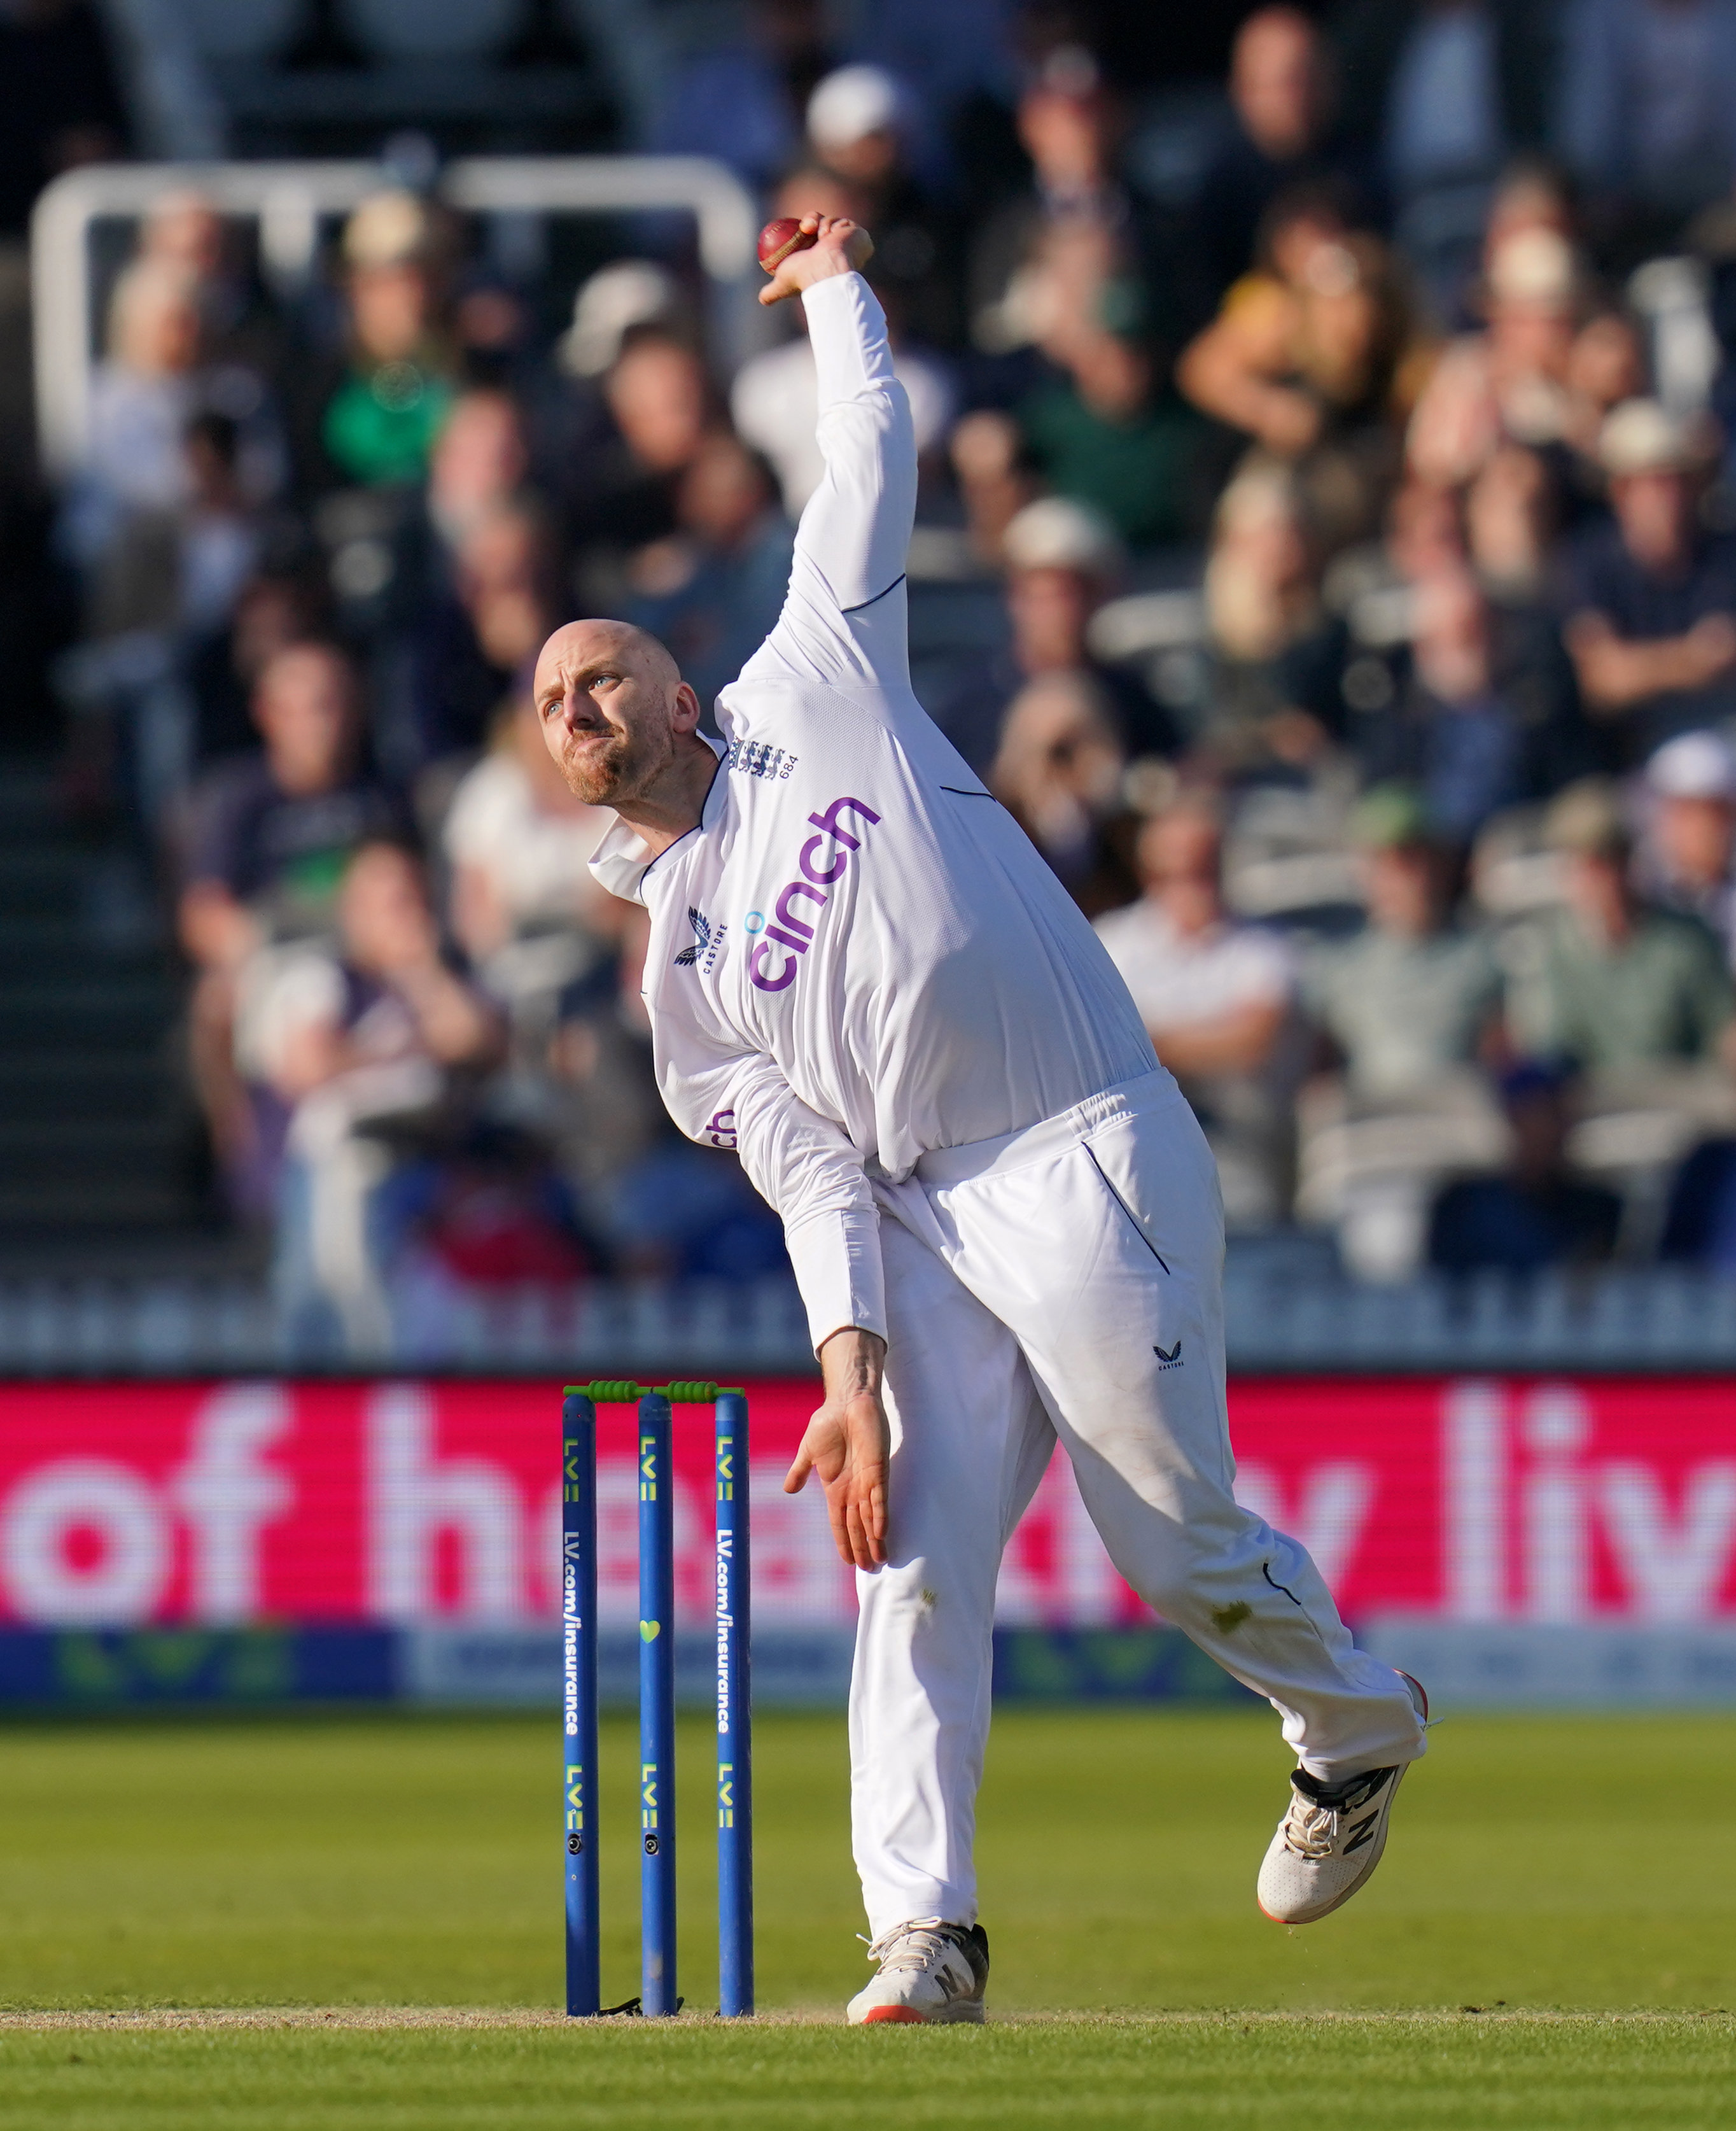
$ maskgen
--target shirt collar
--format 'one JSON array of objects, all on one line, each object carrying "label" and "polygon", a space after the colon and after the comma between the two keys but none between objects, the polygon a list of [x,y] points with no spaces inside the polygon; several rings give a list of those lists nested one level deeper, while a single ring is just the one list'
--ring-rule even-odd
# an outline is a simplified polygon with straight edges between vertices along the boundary
[{"label": "shirt collar", "polygon": [[[624,899],[644,903],[643,882],[657,861],[634,827],[618,816],[588,861],[593,875],[607,892]],[[713,826],[723,807],[725,780],[722,774],[715,774],[708,790],[697,832],[702,832]],[[721,761],[725,750],[722,744],[701,733],[699,736]],[[686,840],[686,836],[667,848],[672,851]]]}]

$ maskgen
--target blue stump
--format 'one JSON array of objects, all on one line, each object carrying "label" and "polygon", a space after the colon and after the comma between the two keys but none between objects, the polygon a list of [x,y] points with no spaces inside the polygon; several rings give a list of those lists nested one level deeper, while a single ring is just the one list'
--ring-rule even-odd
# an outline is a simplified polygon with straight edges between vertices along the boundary
[{"label": "blue stump", "polygon": [[725,2018],[748,2015],[754,2010],[750,1631],[750,1538],[747,1401],[740,1394],[724,1392],[715,1403],[717,1753],[720,2012]]},{"label": "blue stump", "polygon": [[573,1393],[562,1400],[562,1502],[566,1980],[567,2010],[571,2017],[595,2016],[600,2009],[597,1789],[596,1501],[596,1438],[595,1407],[588,1397]]},{"label": "blue stump", "polygon": [[677,2010],[674,1736],[673,1509],[671,1406],[667,1397],[650,1392],[638,1404],[638,1537],[640,1609],[640,1821],[642,1856],[642,2009],[647,2017],[671,2016]]}]

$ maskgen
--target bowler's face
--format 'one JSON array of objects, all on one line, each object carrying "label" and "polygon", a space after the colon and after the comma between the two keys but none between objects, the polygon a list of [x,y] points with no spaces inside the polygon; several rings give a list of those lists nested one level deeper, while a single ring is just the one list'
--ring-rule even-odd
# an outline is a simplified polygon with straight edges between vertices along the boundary
[{"label": "bowler's face", "polygon": [[630,634],[607,623],[578,623],[556,632],[540,654],[534,680],[534,700],[543,740],[573,794],[588,804],[615,805],[638,797],[672,759],[675,745],[672,692],[652,658]]}]

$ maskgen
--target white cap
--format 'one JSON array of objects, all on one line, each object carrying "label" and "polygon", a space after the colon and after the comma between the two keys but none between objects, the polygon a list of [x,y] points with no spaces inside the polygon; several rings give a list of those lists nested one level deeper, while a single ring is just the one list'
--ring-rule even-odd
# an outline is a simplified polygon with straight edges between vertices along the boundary
[{"label": "white cap", "polygon": [[1004,534],[1003,550],[1007,564],[1013,569],[1063,568],[1105,580],[1119,575],[1124,558],[1121,544],[1114,527],[1098,510],[1070,498],[1050,496],[1027,505],[1013,517]]},{"label": "white cap", "polygon": [[1693,464],[1694,455],[1686,426],[1655,400],[1638,397],[1619,405],[1605,419],[1600,437],[1598,457],[1605,472],[1614,477],[1653,472],[1680,471]]},{"label": "white cap", "polygon": [[1562,309],[1571,306],[1578,286],[1578,267],[1571,244],[1556,231],[1541,227],[1516,230],[1497,243],[1489,261],[1487,273],[1489,289],[1499,301]]},{"label": "white cap", "polygon": [[342,247],[345,258],[354,268],[366,269],[414,262],[425,256],[433,238],[432,218],[425,204],[413,194],[399,189],[375,193],[361,201],[351,214],[343,233]]},{"label": "white cap", "polygon": [[629,259],[612,262],[591,276],[576,295],[571,326],[557,346],[557,362],[569,375],[583,377],[597,376],[614,362],[625,334],[635,326],[674,321],[680,311],[680,290],[673,276],[663,267],[648,261]]},{"label": "white cap", "polygon": [[1665,744],[1649,759],[1645,773],[1647,785],[1656,796],[1668,798],[1712,799],[1736,802],[1736,752],[1719,734],[1700,730],[1685,733]]},{"label": "white cap", "polygon": [[811,142],[820,151],[847,147],[875,132],[899,130],[905,115],[904,98],[897,79],[884,69],[864,63],[844,66],[827,75],[813,91],[806,108],[806,125]]}]

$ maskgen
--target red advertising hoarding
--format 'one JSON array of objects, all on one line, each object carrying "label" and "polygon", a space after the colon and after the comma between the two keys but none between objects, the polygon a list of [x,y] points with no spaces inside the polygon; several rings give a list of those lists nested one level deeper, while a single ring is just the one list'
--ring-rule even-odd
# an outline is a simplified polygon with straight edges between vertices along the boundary
[{"label": "red advertising hoarding", "polygon": [[[558,1386],[519,1381],[0,1386],[0,1624],[543,1622],[554,1616]],[[1736,1615],[1736,1383],[1706,1379],[1397,1380],[1242,1380],[1231,1389],[1241,1496],[1307,1542],[1352,1619],[1392,1614],[1459,1622],[1715,1623]],[[764,1627],[847,1622],[854,1610],[851,1579],[833,1555],[817,1492],[786,1498],[779,1483],[814,1400],[809,1382],[751,1383],[756,1619]],[[1000,1592],[1003,1624],[1094,1628],[1150,1618],[1106,1561],[1061,1458],[1056,1459],[1009,1550]],[[635,1617],[635,1486],[629,1411],[609,1409],[602,1420],[600,1596],[605,1620]],[[678,1607],[698,1626],[709,1603],[710,1453],[703,1415],[677,1412]]]}]

